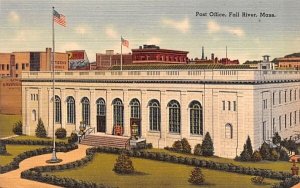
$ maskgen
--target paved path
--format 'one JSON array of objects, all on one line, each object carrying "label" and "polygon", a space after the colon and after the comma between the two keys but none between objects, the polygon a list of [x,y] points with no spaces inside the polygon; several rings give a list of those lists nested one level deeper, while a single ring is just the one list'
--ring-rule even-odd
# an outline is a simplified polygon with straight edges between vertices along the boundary
[{"label": "paved path", "polygon": [[44,188],[49,188],[58,187],[51,185],[47,184],[33,181],[25,179],[21,179],[20,176],[21,172],[34,167],[39,166],[43,166],[61,164],[67,163],[83,158],[86,154],[86,149],[90,147],[91,146],[79,145],[78,144],[79,148],[77,149],[66,153],[60,152],[56,154],[58,158],[63,160],[61,163],[51,164],[46,163],[45,161],[51,158],[51,154],[46,154],[33,157],[24,160],[19,164],[20,168],[9,172],[4,174],[0,174],[0,188],[37,188],[35,187]]}]

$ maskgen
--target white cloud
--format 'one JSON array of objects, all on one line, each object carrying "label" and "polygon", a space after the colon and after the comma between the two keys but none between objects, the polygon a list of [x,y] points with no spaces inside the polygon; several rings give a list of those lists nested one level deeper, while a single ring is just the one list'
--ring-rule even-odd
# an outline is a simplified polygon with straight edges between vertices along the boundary
[{"label": "white cloud", "polygon": [[87,26],[78,26],[75,28],[75,32],[78,34],[87,34],[90,30],[91,29]]},{"label": "white cloud", "polygon": [[161,39],[156,37],[153,37],[149,39],[148,40],[146,43],[146,44],[150,44],[159,45],[161,43]]},{"label": "white cloud", "polygon": [[243,37],[245,35],[245,31],[241,28],[237,27],[223,26],[214,21],[210,21],[207,23],[207,27],[208,33],[213,33],[222,32],[222,31],[230,34],[235,35],[239,37]]},{"label": "white cloud", "polygon": [[13,39],[14,41],[19,42],[34,41],[39,39],[40,37],[40,33],[36,31],[27,29],[23,29],[25,30],[20,30],[16,31],[16,34]]},{"label": "white cloud", "polygon": [[169,27],[173,28],[183,33],[184,33],[188,32],[191,26],[190,25],[189,19],[188,18],[184,18],[184,19],[180,21],[181,20],[177,20],[169,19],[166,18],[162,20],[162,23]]},{"label": "white cloud", "polygon": [[20,17],[17,12],[13,11],[11,11],[10,13],[9,11],[8,17],[8,21],[11,23],[18,23],[20,21]]},{"label": "white cloud", "polygon": [[118,32],[111,26],[109,26],[105,28],[105,32],[108,37],[113,39],[117,39],[119,36]]},{"label": "white cloud", "polygon": [[70,43],[66,43],[62,45],[60,46],[62,47],[59,47],[58,51],[62,51],[75,50],[81,50],[81,48],[79,44],[75,42],[68,42]]},{"label": "white cloud", "polygon": [[221,28],[219,24],[213,21],[209,21],[207,25],[209,33],[210,32],[211,33],[218,32],[220,29]]}]

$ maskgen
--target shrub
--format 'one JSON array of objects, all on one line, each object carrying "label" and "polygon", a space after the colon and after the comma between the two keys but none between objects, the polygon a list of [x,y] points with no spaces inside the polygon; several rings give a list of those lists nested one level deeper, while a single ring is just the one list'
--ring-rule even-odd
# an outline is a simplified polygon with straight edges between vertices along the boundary
[{"label": "shrub", "polygon": [[67,137],[66,136],[66,129],[62,128],[58,128],[57,130],[56,128],[55,135],[56,137],[60,139]]},{"label": "shrub", "polygon": [[279,160],[284,161],[289,161],[289,156],[287,152],[283,149],[281,149],[279,153]]},{"label": "shrub", "polygon": [[199,167],[195,167],[191,172],[191,174],[188,180],[188,182],[193,183],[191,184],[199,185],[203,184],[205,180],[201,170]]},{"label": "shrub", "polygon": [[47,134],[46,131],[46,129],[45,129],[43,121],[42,122],[41,118],[39,118],[36,130],[35,131],[36,136],[40,138],[45,138]]},{"label": "shrub", "polygon": [[152,143],[147,143],[146,146],[147,149],[152,149],[153,147]]},{"label": "shrub", "polygon": [[202,143],[202,152],[203,156],[213,156],[214,152],[214,148],[212,140],[210,136],[209,132],[207,132]]},{"label": "shrub", "polygon": [[279,155],[275,149],[272,149],[270,153],[270,160],[275,161],[277,161],[279,159]]},{"label": "shrub", "polygon": [[280,145],[281,141],[281,138],[279,134],[278,133],[277,131],[272,138],[272,140],[273,144],[277,146]]},{"label": "shrub", "polygon": [[251,181],[255,184],[263,184],[264,182],[264,177],[260,176],[256,176],[252,178],[251,177]]},{"label": "shrub", "polygon": [[114,166],[113,171],[114,171],[119,174],[130,174],[134,172],[134,168],[131,160],[128,155],[127,156],[125,152],[122,152],[118,157]]},{"label": "shrub", "polygon": [[18,135],[22,135],[22,123],[23,122],[20,121],[16,122],[13,126],[13,130],[12,130],[14,134]]},{"label": "shrub", "polygon": [[244,146],[244,152],[243,150],[240,156],[240,160],[243,161],[250,161],[252,156],[250,154],[247,150],[246,151]]},{"label": "shrub", "polygon": [[259,151],[263,160],[269,160],[270,158],[270,146],[268,144],[264,142],[261,147]]},{"label": "shrub", "polygon": [[258,162],[262,160],[262,158],[259,152],[258,151],[254,151],[253,155],[252,156],[252,160],[256,162]]},{"label": "shrub", "polygon": [[189,153],[190,155],[191,151],[191,147],[189,143],[186,138],[183,138],[181,141],[182,145],[183,153]]},{"label": "shrub", "polygon": [[202,155],[202,153],[201,144],[197,144],[194,148],[194,155]]},{"label": "shrub", "polygon": [[178,140],[174,142],[172,146],[173,149],[177,152],[182,152],[183,150],[182,142],[179,140]]},{"label": "shrub", "polygon": [[244,148],[240,155],[240,157],[236,159],[243,161],[250,161],[252,157],[253,153],[253,151],[250,137],[248,135],[248,137],[245,144],[244,143]]},{"label": "shrub", "polygon": [[0,155],[8,154],[7,153],[6,146],[5,142],[1,141],[0,142]]},{"label": "shrub", "polygon": [[248,136],[247,140],[246,141],[246,148],[248,152],[250,155],[251,157],[253,153],[253,151],[250,137]]},{"label": "shrub", "polygon": [[76,143],[78,140],[78,135],[75,133],[71,133],[70,137],[68,139],[68,143]]}]

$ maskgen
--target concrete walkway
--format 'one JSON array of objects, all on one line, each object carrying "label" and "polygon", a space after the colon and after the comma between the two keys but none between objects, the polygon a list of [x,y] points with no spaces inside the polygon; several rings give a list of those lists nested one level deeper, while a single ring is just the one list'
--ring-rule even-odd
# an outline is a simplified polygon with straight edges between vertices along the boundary
[{"label": "concrete walkway", "polygon": [[20,175],[22,171],[24,171],[34,167],[40,166],[44,166],[68,163],[82,158],[85,157],[86,153],[86,149],[90,147],[90,146],[83,145],[79,145],[78,149],[66,153],[60,152],[56,154],[58,158],[63,160],[61,163],[51,164],[46,163],[45,161],[50,159],[51,158],[51,154],[46,154],[33,157],[24,160],[20,163],[19,167],[20,168],[13,171],[8,172],[4,174],[0,174],[0,188],[33,188],[37,187],[42,188],[49,188],[58,187],[51,185],[47,184],[33,181],[25,179],[21,179]]}]

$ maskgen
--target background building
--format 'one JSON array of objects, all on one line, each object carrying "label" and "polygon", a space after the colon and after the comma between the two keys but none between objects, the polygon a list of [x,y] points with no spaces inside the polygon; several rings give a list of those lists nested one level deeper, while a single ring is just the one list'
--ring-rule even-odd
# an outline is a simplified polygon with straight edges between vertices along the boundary
[{"label": "background building", "polygon": [[67,51],[69,64],[69,70],[90,70],[90,63],[86,53],[85,50],[75,50],[71,51]]},{"label": "background building", "polygon": [[139,49],[132,49],[132,63],[135,64],[187,64],[188,60],[187,56],[188,52],[186,51],[171,50],[165,49],[160,49],[160,47],[155,45],[144,45],[139,47]]},{"label": "background building", "polygon": [[[119,65],[121,64],[121,54],[116,54],[115,55],[114,50],[106,50],[106,52],[105,54],[99,53],[96,54],[96,66],[92,66],[95,67],[93,68],[99,70],[103,70],[111,68],[112,66]],[[128,53],[130,54],[122,54],[122,64],[124,65],[132,64],[132,54]]]},{"label": "background building", "polygon": [[4,78],[0,79],[0,114],[21,114],[22,110],[20,109],[22,109],[21,97],[22,92],[21,91],[21,83],[20,79],[16,78],[11,78],[7,77],[9,78]]}]

